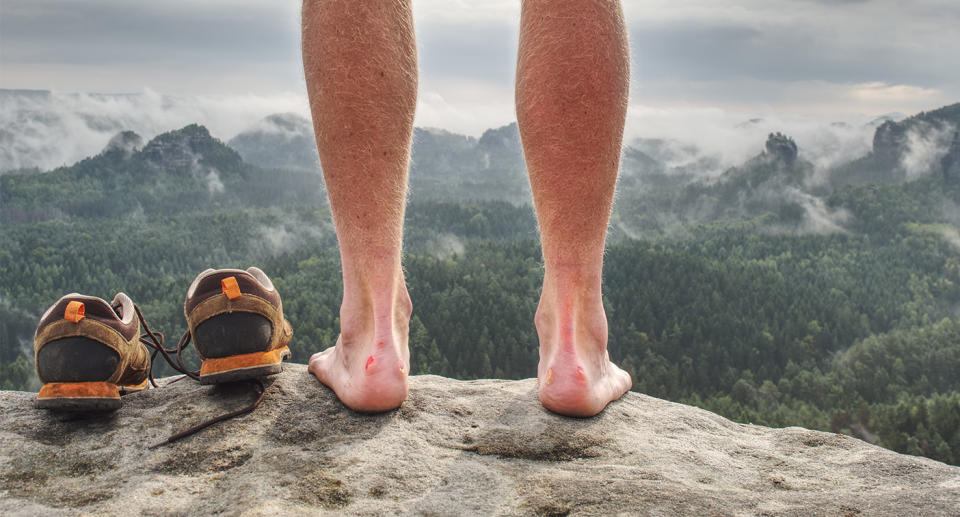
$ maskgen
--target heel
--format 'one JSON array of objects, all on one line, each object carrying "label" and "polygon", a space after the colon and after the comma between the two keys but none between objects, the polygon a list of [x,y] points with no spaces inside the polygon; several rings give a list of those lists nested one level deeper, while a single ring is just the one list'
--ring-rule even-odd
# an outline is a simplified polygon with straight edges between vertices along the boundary
[{"label": "heel", "polygon": [[224,382],[231,382],[282,373],[282,361],[289,358],[291,354],[287,346],[273,350],[237,355],[229,357],[206,359],[202,361],[199,380],[201,384],[214,384]]},{"label": "heel", "polygon": [[62,382],[44,384],[37,396],[36,403],[37,408],[76,411],[116,410],[121,407],[119,388],[116,384],[107,382]]},{"label": "heel", "polygon": [[121,395],[125,395],[138,392],[143,391],[150,388],[150,382],[149,378],[144,380],[140,383],[135,385],[122,385],[118,387]]}]

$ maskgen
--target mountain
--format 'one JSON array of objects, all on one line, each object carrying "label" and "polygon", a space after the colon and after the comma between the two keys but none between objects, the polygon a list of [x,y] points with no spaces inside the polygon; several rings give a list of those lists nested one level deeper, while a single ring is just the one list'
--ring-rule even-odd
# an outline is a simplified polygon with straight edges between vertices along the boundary
[{"label": "mountain", "polygon": [[[707,176],[702,172],[715,164],[707,158],[700,158],[681,167],[669,168],[664,163],[633,147],[626,148],[614,224],[631,236],[654,235],[672,232],[689,225],[759,220],[765,225],[793,231],[822,231],[825,225],[838,229],[837,214],[832,214],[808,186],[808,180],[814,176],[814,165],[800,157],[800,150],[794,139],[780,133],[771,133],[759,154],[739,166],[730,168],[717,177]],[[664,155],[662,145],[652,146],[648,143],[647,149],[669,161],[671,154]],[[697,156],[695,152],[688,151],[688,156]]]},{"label": "mountain", "polygon": [[502,200],[521,205],[530,204],[529,186],[516,122],[505,126],[485,131],[479,139],[451,133],[446,130],[418,128],[414,131],[410,179],[411,200]]},{"label": "mountain", "polygon": [[229,173],[245,171],[243,161],[239,154],[211,136],[206,128],[197,124],[191,124],[181,129],[161,134],[149,141],[141,150],[130,157],[135,167],[141,163],[156,171],[168,173],[191,173],[203,169]]},{"label": "mountain", "polygon": [[293,113],[271,114],[252,127],[242,132],[227,142],[228,146],[237,151],[244,161],[268,169],[281,169],[311,171],[319,170],[319,160],[311,121]]},{"label": "mountain", "polygon": [[[801,141],[775,133],[756,138],[754,157],[720,171],[700,169],[703,152],[675,141],[634,141],[627,147],[604,264],[604,301],[611,359],[631,374],[636,391],[705,408],[735,420],[779,427],[794,425],[853,435],[894,450],[960,464],[960,378],[960,268],[956,259],[960,238],[960,186],[931,169],[917,178],[833,188]],[[332,221],[317,171],[268,170],[251,164],[200,126],[192,125],[148,140],[119,130],[99,144],[96,156],[49,172],[0,175],[0,386],[11,389],[37,389],[30,344],[37,318],[58,296],[75,291],[110,298],[121,289],[138,302],[153,329],[165,332],[168,346],[184,332],[183,295],[194,275],[208,267],[262,267],[284,295],[284,312],[295,329],[294,361],[301,362],[338,339],[342,272]],[[533,325],[544,272],[534,210],[502,201],[463,201],[479,195],[520,195],[495,189],[525,184],[517,128],[511,124],[474,138],[433,129],[418,129],[404,239],[404,270],[415,312],[410,324],[411,371],[464,379],[529,377],[537,365],[537,333]],[[948,150],[939,165],[953,172],[959,155]],[[16,471],[4,490],[21,490]]]},{"label": "mountain", "polygon": [[143,146],[143,137],[132,131],[123,131],[113,136],[101,153],[120,152],[124,158],[128,158],[135,152],[139,151]]},{"label": "mountain", "polygon": [[[504,200],[519,205],[530,204],[529,188],[516,122],[502,127],[486,130],[479,139],[433,128],[415,128],[413,133],[412,156],[409,173],[410,199],[415,201],[444,200]],[[309,171],[320,170],[312,125],[309,120],[293,114],[276,114],[266,118],[229,141],[228,145],[239,153],[243,160],[261,167]]]},{"label": "mountain", "polygon": [[944,170],[941,162],[949,152],[960,126],[960,103],[922,113],[898,121],[890,119],[881,123],[874,134],[872,151],[866,156],[831,171],[830,182],[834,188],[867,183],[898,183],[911,180],[927,174],[942,174]]},{"label": "mountain", "polygon": [[941,160],[941,165],[944,181],[952,185],[960,183],[960,131],[955,131],[953,139],[947,152]]},{"label": "mountain", "polygon": [[133,213],[164,214],[172,212],[208,211],[227,206],[269,206],[294,199],[324,198],[320,176],[316,171],[265,170],[244,162],[238,153],[210,135],[205,127],[193,123],[181,129],[160,134],[145,144],[137,133],[125,131],[114,136],[101,153],[72,165],[43,173],[0,175],[0,221],[18,222],[77,217],[121,216]]},{"label": "mountain", "polygon": [[[905,118],[887,117],[876,128],[871,151],[866,155],[831,169],[819,169],[804,157],[803,151],[793,139],[780,133],[770,134],[759,155],[718,175],[704,174],[712,165],[707,161],[693,162],[696,152],[676,142],[656,140],[638,140],[625,147],[614,222],[614,236],[647,237],[685,232],[688,227],[703,224],[748,225],[774,232],[829,233],[850,231],[879,231],[894,222],[960,223],[950,206],[960,200],[960,103]],[[889,206],[877,206],[882,196]],[[685,161],[690,165],[682,167],[674,165]]]}]

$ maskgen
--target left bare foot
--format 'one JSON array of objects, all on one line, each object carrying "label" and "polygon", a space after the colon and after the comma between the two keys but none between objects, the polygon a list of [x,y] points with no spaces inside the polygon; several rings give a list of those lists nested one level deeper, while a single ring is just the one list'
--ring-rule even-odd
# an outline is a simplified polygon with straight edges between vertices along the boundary
[{"label": "left bare foot", "polygon": [[[332,389],[343,404],[359,412],[383,412],[400,407],[408,392],[409,356],[408,342],[409,324],[412,307],[402,274],[399,270],[386,276],[387,280],[385,284],[363,288],[349,276],[345,279],[345,294],[341,314],[341,333],[335,345],[310,357],[308,369],[319,381]],[[369,301],[364,295],[372,291],[375,302]]]}]

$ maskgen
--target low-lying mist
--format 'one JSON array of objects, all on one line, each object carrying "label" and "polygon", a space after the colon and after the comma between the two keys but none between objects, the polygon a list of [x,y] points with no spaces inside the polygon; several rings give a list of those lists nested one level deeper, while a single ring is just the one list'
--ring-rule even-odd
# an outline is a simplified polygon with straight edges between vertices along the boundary
[{"label": "low-lying mist", "polygon": [[770,133],[781,132],[793,138],[800,147],[803,158],[812,163],[819,172],[866,155],[871,149],[874,131],[885,120],[897,120],[903,118],[901,114],[879,115],[866,115],[841,119],[794,115],[772,112],[757,114],[744,113],[711,108],[667,109],[639,106],[630,108],[625,131],[627,144],[636,146],[645,152],[643,141],[650,139],[669,141],[667,149],[674,156],[665,163],[671,167],[683,167],[708,158],[713,167],[694,169],[705,175],[717,175],[734,166],[738,166],[759,153]]},{"label": "low-lying mist", "polygon": [[[215,137],[227,141],[243,131],[251,129],[265,130],[263,119],[271,114],[290,113],[309,118],[308,101],[300,94],[170,96],[149,90],[127,94],[72,93],[9,90],[0,90],[0,171],[28,168],[44,170],[70,164],[101,151],[115,134],[123,130],[133,130],[147,140],[160,133],[196,123],[206,126]],[[693,109],[659,109],[639,105],[629,110],[624,142],[629,145],[640,139],[659,139],[672,142],[674,156],[668,165],[679,166],[708,159],[710,167],[696,167],[700,173],[717,174],[757,154],[769,132],[779,131],[793,136],[803,149],[804,157],[822,170],[867,153],[877,124],[875,116],[864,116],[851,120],[793,116],[773,113],[747,114],[711,108]]]},{"label": "low-lying mist", "polygon": [[292,112],[308,116],[306,100],[297,94],[272,95],[170,96],[148,90],[138,93],[124,94],[69,93],[36,91],[0,90],[0,171],[30,168],[45,170],[72,164],[81,159],[99,153],[116,134],[124,130],[132,130],[147,140],[161,133],[196,123],[206,126],[214,136],[225,141],[273,113]]}]

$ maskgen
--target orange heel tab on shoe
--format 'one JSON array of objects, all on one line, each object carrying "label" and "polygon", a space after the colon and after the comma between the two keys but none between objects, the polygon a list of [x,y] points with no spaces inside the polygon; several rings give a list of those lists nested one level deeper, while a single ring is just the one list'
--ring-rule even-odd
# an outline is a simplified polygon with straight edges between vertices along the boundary
[{"label": "orange heel tab on shoe", "polygon": [[241,292],[237,281],[234,276],[230,276],[221,280],[221,284],[223,293],[230,299],[235,299],[241,297]]},{"label": "orange heel tab on shoe", "polygon": [[83,303],[78,301],[70,301],[67,305],[64,314],[64,319],[72,322],[77,323],[85,317],[85,307]]}]

